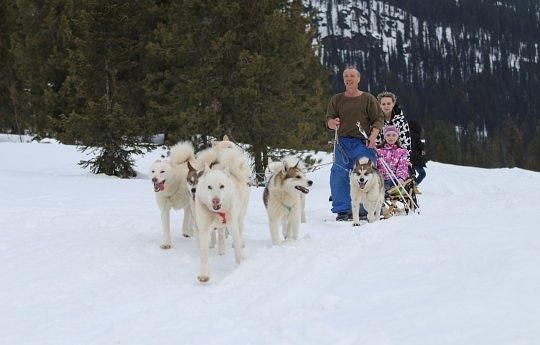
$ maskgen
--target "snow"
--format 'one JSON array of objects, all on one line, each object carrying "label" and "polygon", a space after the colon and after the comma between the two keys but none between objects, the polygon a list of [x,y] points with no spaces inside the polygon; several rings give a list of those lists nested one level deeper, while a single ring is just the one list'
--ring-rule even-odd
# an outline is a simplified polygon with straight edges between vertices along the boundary
[{"label": "snow", "polygon": [[206,285],[198,284],[199,257],[196,240],[181,237],[181,213],[173,212],[173,249],[166,251],[160,249],[161,225],[151,183],[145,177],[150,164],[162,153],[157,151],[136,160],[140,178],[128,180],[92,174],[81,169],[76,162],[87,157],[72,146],[58,144],[0,142],[0,230],[0,277],[0,344],[412,344],[540,344],[540,269],[540,233],[537,225],[540,173],[517,169],[482,169],[429,162],[420,200],[422,214],[395,218],[353,228],[350,222],[336,222],[329,210],[328,165],[308,175],[315,183],[307,199],[307,223],[301,225],[299,240],[272,247],[260,188],[253,187],[246,222],[244,261],[236,266],[230,243],[223,258],[211,250],[211,281]]}]

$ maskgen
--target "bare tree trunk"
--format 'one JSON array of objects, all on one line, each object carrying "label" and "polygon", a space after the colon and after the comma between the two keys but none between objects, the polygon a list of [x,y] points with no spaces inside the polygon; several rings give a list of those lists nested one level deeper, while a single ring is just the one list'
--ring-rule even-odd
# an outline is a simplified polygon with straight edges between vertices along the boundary
[{"label": "bare tree trunk", "polygon": [[112,106],[111,104],[112,100],[110,94],[110,82],[111,74],[109,70],[109,65],[108,61],[105,62],[106,80],[106,108],[107,114],[110,114],[111,112]]},{"label": "bare tree trunk", "polygon": [[264,165],[267,160],[267,150],[262,139],[257,139],[253,146],[253,156],[255,164],[255,172],[257,181],[262,182],[264,179],[264,171],[265,167]]},{"label": "bare tree trunk", "polygon": [[17,99],[17,95],[15,82],[11,69],[7,69],[9,70],[8,76],[9,80],[9,94],[15,122],[17,131],[17,133],[20,137],[20,141],[22,142],[23,140],[21,135],[23,134],[21,128],[20,120],[18,110]]}]

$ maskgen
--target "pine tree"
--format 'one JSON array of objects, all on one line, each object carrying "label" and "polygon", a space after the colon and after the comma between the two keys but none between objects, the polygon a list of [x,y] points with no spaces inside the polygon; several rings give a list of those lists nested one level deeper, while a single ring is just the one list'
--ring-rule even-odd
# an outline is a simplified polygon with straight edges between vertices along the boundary
[{"label": "pine tree", "polygon": [[540,171],[540,121],[538,121],[534,129],[533,139],[530,142],[527,149],[526,159],[526,163],[525,168]]},{"label": "pine tree", "polygon": [[323,118],[324,104],[327,100],[326,78],[312,43],[315,33],[313,28],[307,29],[311,19],[304,15],[301,1],[266,1],[262,2],[221,0],[217,1],[204,1],[186,0],[180,3],[165,4],[162,8],[167,14],[154,32],[146,49],[147,63],[149,69],[145,83],[149,111],[155,122],[162,125],[159,131],[167,132],[170,144],[182,138],[196,141],[197,146],[204,145],[210,136],[217,137],[227,134],[233,139],[250,145],[257,171],[261,172],[270,148],[291,147],[304,148],[318,144],[324,132]]},{"label": "pine tree", "polygon": [[237,134],[238,139],[252,144],[251,148],[257,172],[262,172],[265,164],[269,148],[306,148],[320,141],[319,136],[323,134],[324,104],[327,100],[322,68],[312,46],[313,31],[305,31],[310,19],[303,15],[301,1],[269,1],[260,3],[250,2],[241,8],[241,20],[237,32],[246,32],[245,36],[239,36],[235,42],[239,49],[238,55],[233,63],[236,75],[227,81],[232,85],[232,93],[224,102],[232,110],[230,118],[224,121],[227,130]]},{"label": "pine tree", "polygon": [[69,23],[75,12],[73,2],[69,0],[65,1],[55,0],[48,1],[41,4],[31,0],[18,0],[17,5],[17,19],[18,29],[13,36],[14,46],[13,51],[15,59],[14,66],[24,83],[25,90],[29,97],[27,114],[31,114],[31,128],[34,133],[55,135],[56,129],[50,120],[58,119],[64,110],[65,100],[59,93],[68,73],[67,58],[69,46],[71,29]]},{"label": "pine tree", "polygon": [[13,37],[18,28],[16,22],[17,8],[11,1],[5,0],[1,0],[0,3],[0,129],[13,133],[21,134],[30,127],[30,119],[26,110],[28,95],[25,91],[24,84],[16,70],[15,65],[16,57],[13,53],[15,42]]},{"label": "pine tree", "polygon": [[235,18],[232,14],[237,5],[232,4],[230,9],[225,2],[189,0],[161,4],[157,14],[162,19],[150,36],[145,51],[146,76],[144,82],[144,89],[146,93],[146,105],[156,133],[165,133],[168,145],[181,140],[191,139],[198,146],[206,145],[210,137],[216,137],[223,134],[223,127],[218,114],[223,111],[221,94],[229,92],[223,82],[224,75],[223,68],[219,63],[219,55],[223,53],[228,54],[227,49],[223,52],[219,51],[218,42],[225,39],[221,27]]},{"label": "pine tree", "polygon": [[135,176],[131,155],[141,153],[150,146],[145,138],[147,134],[145,123],[144,93],[141,86],[144,76],[141,58],[143,51],[143,41],[139,39],[148,28],[144,25],[150,2],[141,1],[136,3],[84,1],[74,29],[73,49],[69,58],[69,75],[62,90],[63,94],[74,100],[63,119],[64,133],[60,138],[65,141],[73,141],[81,145],[81,149],[98,155],[93,158],[79,163],[84,167],[90,167],[92,172],[118,176],[123,178]]},{"label": "pine tree", "polygon": [[455,164],[459,164],[461,162],[460,147],[459,141],[457,139],[456,129],[450,124],[440,121],[435,121],[433,129],[429,130],[426,127],[426,140],[428,144],[429,152],[429,159],[437,161]]}]

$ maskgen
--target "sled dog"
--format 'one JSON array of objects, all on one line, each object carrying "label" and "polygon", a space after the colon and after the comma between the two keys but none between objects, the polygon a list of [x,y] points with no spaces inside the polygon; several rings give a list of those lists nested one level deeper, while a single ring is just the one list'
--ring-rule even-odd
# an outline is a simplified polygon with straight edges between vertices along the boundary
[{"label": "sled dog", "polygon": [[[282,170],[283,166],[282,161],[274,161],[270,158],[268,158],[268,162],[267,166],[265,170],[265,183],[267,184],[271,176]],[[301,223],[306,223],[305,206],[305,194],[301,194]],[[300,159],[298,162],[298,168],[303,171],[305,171],[305,165]],[[297,158],[291,156],[287,156],[287,160],[293,160]],[[295,165],[292,161],[288,165]]]},{"label": "sled dog", "polygon": [[247,212],[249,197],[249,185],[251,174],[251,169],[248,164],[248,159],[244,151],[237,145],[229,140],[226,134],[221,141],[213,141],[212,146],[198,153],[196,159],[198,165],[196,170],[203,171],[207,165],[213,169],[223,170],[227,169],[230,177],[233,181],[237,192],[236,200],[239,204],[240,208],[240,216],[239,229],[241,241],[243,245],[244,219]]},{"label": "sled dog", "polygon": [[228,167],[232,177],[239,181],[241,180],[249,183],[251,174],[251,170],[248,164],[248,160],[246,155],[242,149],[234,143],[230,141],[226,134],[221,141],[214,140],[211,147],[202,151],[197,154],[198,170],[204,170],[205,164],[208,164],[212,169],[215,165],[218,169],[222,169]]},{"label": "sled dog", "polygon": [[180,142],[171,148],[169,160],[157,160],[151,165],[150,178],[153,183],[157,204],[160,210],[164,237],[161,249],[171,249],[170,212],[171,208],[184,210],[182,230],[184,237],[189,237],[193,235],[190,201],[190,197],[186,182],[186,178],[188,171],[187,162],[195,160],[193,147],[190,142]]},{"label": "sled dog", "polygon": [[282,232],[285,239],[297,239],[301,217],[302,200],[301,196],[309,192],[308,187],[312,186],[312,181],[308,180],[302,171],[299,167],[300,163],[298,159],[294,165],[289,164],[292,158],[286,157],[281,162],[281,169],[272,175],[265,188],[263,195],[263,199],[268,215],[271,239],[273,244],[276,245],[280,243],[279,226],[280,222],[282,226]]},{"label": "sled dog", "polygon": [[356,161],[353,169],[350,173],[350,185],[351,207],[353,215],[353,226],[360,226],[359,211],[361,203],[368,212],[367,218],[369,223],[379,220],[380,214],[384,201],[384,181],[381,175],[372,165],[368,157],[361,157]]},{"label": "sled dog", "polygon": [[201,264],[200,273],[198,279],[201,283],[205,283],[210,279],[209,272],[209,249],[212,233],[216,228],[218,232],[218,254],[223,255],[225,251],[224,239],[226,229],[231,234],[233,239],[236,263],[240,263],[242,259],[242,240],[240,230],[240,224],[243,223],[243,218],[245,214],[241,200],[242,194],[240,183],[235,181],[231,175],[227,167],[222,170],[215,167],[211,169],[207,163],[204,171],[197,184],[197,190],[195,198],[195,210],[196,220],[199,236],[199,246],[201,257]]}]

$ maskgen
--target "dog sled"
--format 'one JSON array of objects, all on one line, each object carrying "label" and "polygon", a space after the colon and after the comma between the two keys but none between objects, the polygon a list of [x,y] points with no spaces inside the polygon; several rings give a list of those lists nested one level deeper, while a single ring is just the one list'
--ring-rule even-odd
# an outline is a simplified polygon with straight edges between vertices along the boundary
[{"label": "dog sled", "polygon": [[407,215],[413,213],[419,213],[420,210],[417,198],[417,191],[414,172],[410,167],[409,170],[409,177],[403,183],[397,179],[397,178],[387,166],[384,162],[383,165],[389,172],[392,177],[393,186],[385,191],[385,196],[383,206],[381,219],[387,219],[393,216]]},{"label": "dog sled", "polygon": [[[419,204],[417,198],[417,190],[415,179],[415,172],[410,165],[409,168],[409,177],[402,183],[381,156],[378,159],[385,170],[391,178],[393,186],[385,190],[384,200],[381,212],[381,219],[387,219],[393,216],[397,216],[406,215],[414,213],[420,213]],[[333,145],[333,155],[332,164],[335,164],[336,149],[339,145],[338,132],[336,127],[335,132],[334,140],[327,142]],[[363,131],[359,122],[357,122],[358,129],[363,136],[365,141],[367,139],[367,134]],[[361,215],[361,219],[366,219],[366,216]],[[329,202],[332,202],[332,196],[329,197]]]}]

